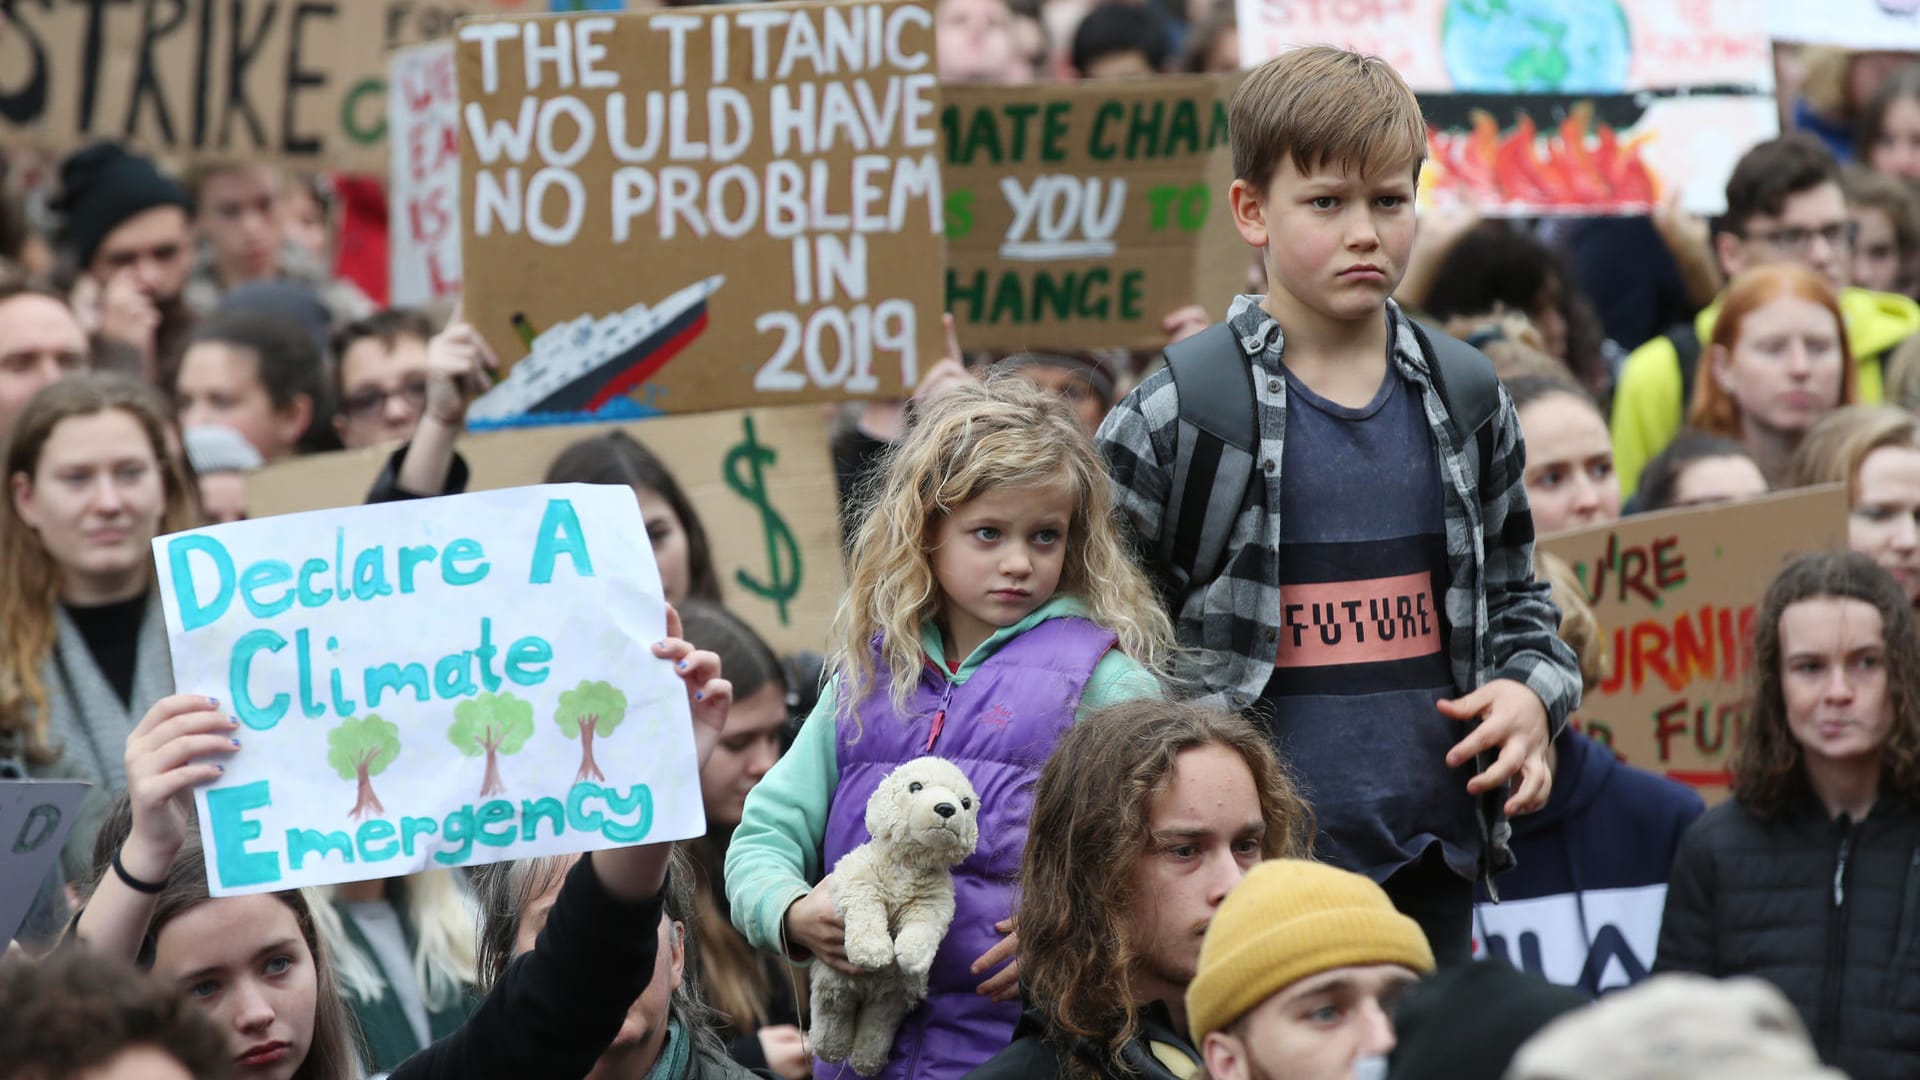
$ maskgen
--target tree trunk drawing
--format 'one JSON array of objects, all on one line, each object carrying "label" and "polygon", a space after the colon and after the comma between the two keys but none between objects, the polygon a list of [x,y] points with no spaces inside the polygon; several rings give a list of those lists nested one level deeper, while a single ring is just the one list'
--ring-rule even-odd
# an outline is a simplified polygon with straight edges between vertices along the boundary
[{"label": "tree trunk drawing", "polygon": [[484,798],[502,793],[505,788],[499,773],[497,751],[499,742],[489,741],[484,743],[487,763],[483,784],[480,795]]},{"label": "tree trunk drawing", "polygon": [[384,809],[371,785],[368,761],[363,759],[357,766],[358,791],[357,800],[349,816],[355,821],[370,815],[384,815]]},{"label": "tree trunk drawing", "polygon": [[598,767],[593,754],[593,742],[598,719],[598,715],[589,715],[580,722],[580,730],[583,747],[583,754],[580,768],[576,776],[576,783],[590,778],[596,781],[605,781],[605,776]]}]

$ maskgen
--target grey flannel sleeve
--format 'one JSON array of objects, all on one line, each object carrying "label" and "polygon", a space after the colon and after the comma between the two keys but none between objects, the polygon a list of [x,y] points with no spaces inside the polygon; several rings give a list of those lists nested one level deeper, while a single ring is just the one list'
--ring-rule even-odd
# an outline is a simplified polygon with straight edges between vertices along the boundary
[{"label": "grey flannel sleeve", "polygon": [[1523,484],[1524,450],[1516,411],[1503,386],[1492,455],[1481,481],[1483,539],[1486,556],[1485,600],[1490,625],[1491,663],[1496,677],[1515,680],[1532,689],[1546,708],[1551,736],[1557,738],[1580,701],[1581,684],[1576,655],[1558,636],[1560,613],[1552,601],[1550,585],[1533,577],[1533,523]]},{"label": "grey flannel sleeve", "polygon": [[1169,372],[1163,368],[1142,382],[1109,412],[1096,434],[1096,442],[1107,463],[1115,512],[1128,536],[1137,561],[1152,582],[1164,591],[1168,578],[1160,559],[1168,505],[1176,450],[1178,411],[1177,392]]}]

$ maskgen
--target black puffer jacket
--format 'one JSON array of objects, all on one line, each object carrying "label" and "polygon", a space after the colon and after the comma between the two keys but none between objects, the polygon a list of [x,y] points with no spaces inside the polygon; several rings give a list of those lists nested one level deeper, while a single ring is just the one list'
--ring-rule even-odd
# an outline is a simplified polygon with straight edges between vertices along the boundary
[{"label": "black puffer jacket", "polygon": [[1732,799],[1708,811],[1683,837],[1670,881],[1655,970],[1694,972],[1716,977],[1755,975],[1779,987],[1800,1011],[1823,1058],[1858,1080],[1906,1080],[1920,1076],[1920,901],[1920,809],[1883,799],[1864,820],[1832,819],[1809,794],[1774,820],[1761,820]]},{"label": "black puffer jacket", "polygon": [[[1122,1053],[1127,1071],[1116,1070],[1101,1049],[1078,1041],[1071,1052],[1047,1036],[1049,1025],[1043,1012],[1029,1005],[1015,1029],[1012,1045],[969,1073],[962,1080],[1059,1080],[1069,1075],[1066,1054],[1075,1053],[1104,1080],[1174,1080],[1179,1075],[1201,1067],[1200,1055],[1187,1043],[1185,1035],[1175,1030],[1164,1005],[1156,1002],[1140,1011],[1140,1032]],[[1175,1072],[1153,1052],[1156,1043],[1161,1052],[1185,1063],[1181,1073]]]}]

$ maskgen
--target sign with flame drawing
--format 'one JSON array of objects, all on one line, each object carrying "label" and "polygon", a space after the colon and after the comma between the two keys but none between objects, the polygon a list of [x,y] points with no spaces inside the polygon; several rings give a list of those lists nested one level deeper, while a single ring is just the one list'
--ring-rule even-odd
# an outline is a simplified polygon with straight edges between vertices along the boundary
[{"label": "sign with flame drawing", "polygon": [[1294,45],[1331,43],[1378,55],[1393,64],[1418,94],[1430,129],[1430,161],[1421,178],[1423,206],[1469,205],[1485,213],[1504,215],[1642,213],[1674,191],[1688,210],[1712,214],[1724,208],[1724,183],[1740,153],[1778,131],[1763,0],[1238,0],[1242,56],[1251,65]]}]

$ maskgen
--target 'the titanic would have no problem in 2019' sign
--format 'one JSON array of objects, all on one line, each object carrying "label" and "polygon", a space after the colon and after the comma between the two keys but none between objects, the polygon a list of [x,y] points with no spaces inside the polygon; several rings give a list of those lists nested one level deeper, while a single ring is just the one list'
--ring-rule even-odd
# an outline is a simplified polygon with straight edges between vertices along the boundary
[{"label": "'the titanic would have no problem in 2019' sign", "polygon": [[472,419],[484,424],[718,409],[906,393],[941,346],[940,309],[941,212],[932,16],[924,2],[733,5],[655,13],[473,20],[460,25],[456,47],[461,102],[462,250],[467,307],[510,365],[504,381],[475,403]]},{"label": "'the titanic would have no problem in 2019' sign", "polygon": [[196,795],[212,892],[225,895],[405,874],[425,869],[685,838],[705,830],[687,703],[679,678],[648,647],[665,635],[665,600],[636,504],[623,487],[556,485],[460,495],[425,503],[378,505],[266,518],[160,537],[154,541],[177,687],[216,699],[241,721],[241,750],[224,760],[225,774]]}]

